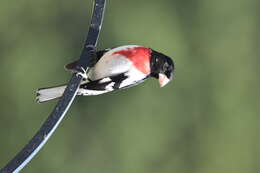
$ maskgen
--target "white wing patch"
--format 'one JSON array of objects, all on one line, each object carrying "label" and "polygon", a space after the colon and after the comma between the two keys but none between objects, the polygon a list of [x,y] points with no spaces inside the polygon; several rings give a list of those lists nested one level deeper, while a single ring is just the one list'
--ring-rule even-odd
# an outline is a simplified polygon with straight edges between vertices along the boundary
[{"label": "white wing patch", "polygon": [[104,78],[98,82],[101,83],[110,82],[111,80],[111,78],[107,77],[105,78]]},{"label": "white wing patch", "polygon": [[81,88],[79,89],[77,94],[80,95],[87,96],[91,96],[98,95],[113,91],[114,90],[113,87],[115,84],[115,82],[112,82],[106,86],[105,89],[106,90],[92,90]]},{"label": "white wing patch", "polygon": [[115,84],[115,82],[112,82],[106,86],[105,89],[108,91],[113,91],[114,90],[113,87]]},{"label": "white wing patch", "polygon": [[100,91],[96,90],[91,90],[83,89],[79,89],[78,93],[77,94],[77,95],[90,96],[98,95],[103,94],[108,92],[110,91],[104,90]]}]

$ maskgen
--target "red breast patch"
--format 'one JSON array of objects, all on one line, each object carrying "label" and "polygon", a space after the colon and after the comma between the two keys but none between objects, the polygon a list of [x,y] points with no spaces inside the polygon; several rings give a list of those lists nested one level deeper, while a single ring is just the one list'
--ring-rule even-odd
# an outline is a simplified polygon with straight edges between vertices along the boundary
[{"label": "red breast patch", "polygon": [[150,66],[151,53],[151,49],[143,47],[133,47],[135,48],[130,48],[114,52],[113,54],[119,54],[124,56],[133,62],[133,64],[138,70],[147,75],[150,74],[151,71]]}]

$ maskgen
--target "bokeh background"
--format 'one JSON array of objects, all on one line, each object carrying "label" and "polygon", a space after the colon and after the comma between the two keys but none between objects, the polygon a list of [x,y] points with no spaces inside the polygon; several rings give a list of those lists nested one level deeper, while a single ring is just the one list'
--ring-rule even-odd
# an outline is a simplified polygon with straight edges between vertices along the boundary
[{"label": "bokeh background", "polygon": [[[69,173],[73,172],[82,173],[174,173],[255,173],[260,171],[260,119],[259,92],[260,82],[259,78],[260,32],[260,2],[256,0],[220,0],[216,1],[202,0],[151,0],[147,1],[133,0],[110,0],[107,5],[105,19],[99,43],[99,49],[129,44],[145,45],[171,56],[176,64],[176,79],[164,88],[160,89],[157,81],[150,80],[134,88],[94,97],[77,97],[64,121],[43,149],[23,171],[30,173],[54,173],[58,172]],[[40,104],[35,103],[35,90],[40,87],[44,87],[66,83],[72,76],[62,68],[65,64],[78,58],[88,29],[92,6],[92,0],[76,0],[72,1],[56,0],[0,0],[0,72],[1,76],[0,103],[0,167],[4,166],[28,141],[35,133],[54,107],[56,101]]]}]

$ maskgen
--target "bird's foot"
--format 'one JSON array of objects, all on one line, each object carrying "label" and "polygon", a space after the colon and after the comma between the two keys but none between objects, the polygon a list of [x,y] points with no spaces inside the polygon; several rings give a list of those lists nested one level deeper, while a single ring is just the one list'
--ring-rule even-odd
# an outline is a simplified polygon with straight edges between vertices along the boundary
[{"label": "bird's foot", "polygon": [[77,72],[76,75],[77,77],[80,76],[84,79],[88,79],[87,72],[82,66],[80,69],[81,70]]}]

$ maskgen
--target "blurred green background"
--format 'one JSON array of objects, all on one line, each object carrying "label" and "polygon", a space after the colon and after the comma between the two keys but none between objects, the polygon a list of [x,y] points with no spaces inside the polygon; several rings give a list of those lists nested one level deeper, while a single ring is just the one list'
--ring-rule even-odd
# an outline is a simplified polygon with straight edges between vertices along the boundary
[{"label": "blurred green background", "polygon": [[[71,173],[173,173],[256,173],[260,171],[259,87],[260,21],[260,0],[221,0],[217,1],[201,0],[151,0],[147,1],[133,0],[110,0],[107,5],[104,23],[99,42],[99,49],[129,44],[145,45],[173,57],[176,64],[176,79],[164,88],[160,89],[157,81],[149,80],[135,88],[93,97],[77,97],[64,121],[43,149],[23,171],[30,173],[52,173],[56,172]],[[63,1],[59,0],[0,0],[0,72],[1,76],[0,103],[0,167],[4,166],[28,141],[35,133],[54,107],[56,101],[38,105],[35,101],[35,89],[65,83],[70,79],[71,75],[62,68],[65,64],[78,58],[88,29],[92,6],[92,0]]]}]

